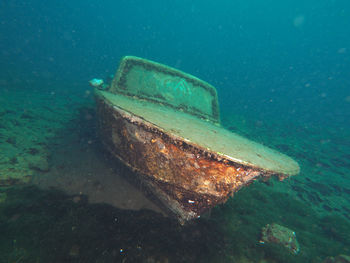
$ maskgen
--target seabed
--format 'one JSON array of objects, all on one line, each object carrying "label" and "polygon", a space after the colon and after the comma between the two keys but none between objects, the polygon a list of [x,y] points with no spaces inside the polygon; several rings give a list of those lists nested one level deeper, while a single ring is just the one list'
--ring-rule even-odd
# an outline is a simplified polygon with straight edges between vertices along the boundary
[{"label": "seabed", "polygon": [[[335,132],[332,128],[305,127],[301,125],[271,121],[257,126],[255,120],[222,111],[222,125],[236,133],[255,139],[298,160],[302,168],[301,173],[282,182],[271,180],[267,182],[257,182],[239,191],[224,204],[212,209],[210,214],[182,227],[176,220],[167,216],[140,191],[144,185],[137,186],[126,179],[131,171],[121,163],[116,163],[110,154],[101,145],[96,135],[96,111],[92,90],[61,85],[49,92],[43,87],[28,92],[3,85],[0,91],[0,146],[1,150],[0,161],[0,262],[322,262],[326,257],[350,253],[350,197],[349,160],[350,144],[347,130]],[[261,229],[269,223],[278,223],[294,230],[300,244],[300,254],[293,255],[283,248],[276,245],[259,243]],[[333,138],[328,142],[319,143],[325,138]]]}]

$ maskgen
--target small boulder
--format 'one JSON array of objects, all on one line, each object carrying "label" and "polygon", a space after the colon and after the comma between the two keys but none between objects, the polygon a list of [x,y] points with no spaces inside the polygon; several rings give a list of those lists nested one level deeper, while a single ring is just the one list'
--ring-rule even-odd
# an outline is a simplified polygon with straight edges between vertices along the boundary
[{"label": "small boulder", "polygon": [[264,228],[263,226],[260,243],[263,244],[266,242],[279,244],[287,248],[290,252],[294,254],[298,254],[300,250],[300,247],[297,240],[296,235],[294,231],[286,227],[274,223],[270,224],[267,224]]}]

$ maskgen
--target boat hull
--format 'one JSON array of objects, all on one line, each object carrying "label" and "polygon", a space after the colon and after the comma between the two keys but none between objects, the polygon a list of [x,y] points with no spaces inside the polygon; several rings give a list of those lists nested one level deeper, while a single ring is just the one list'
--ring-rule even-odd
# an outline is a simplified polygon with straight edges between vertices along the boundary
[{"label": "boat hull", "polygon": [[212,152],[164,130],[141,118],[110,103],[101,96],[96,95],[99,135],[104,145],[111,153],[134,171],[137,179],[141,180],[170,213],[178,218],[181,223],[196,218],[218,204],[223,203],[235,192],[245,185],[262,176],[268,176],[272,175],[257,169],[238,164],[226,159],[218,153]]}]

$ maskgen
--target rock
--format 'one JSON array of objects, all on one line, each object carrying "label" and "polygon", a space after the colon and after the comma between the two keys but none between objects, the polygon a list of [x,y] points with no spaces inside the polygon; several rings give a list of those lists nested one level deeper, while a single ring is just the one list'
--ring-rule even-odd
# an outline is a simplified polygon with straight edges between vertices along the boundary
[{"label": "rock", "polygon": [[335,257],[328,257],[321,263],[350,263],[350,256],[346,255],[339,255]]},{"label": "rock", "polygon": [[274,223],[272,224],[267,224],[262,230],[262,237],[260,241],[260,243],[264,244],[266,242],[274,243],[279,244],[287,248],[290,252],[294,254],[298,254],[300,250],[300,248],[294,231],[286,227]]},{"label": "rock", "polygon": [[48,172],[50,168],[49,165],[47,158],[44,156],[36,155],[38,156],[33,156],[28,159],[29,163],[29,168],[36,170],[38,170],[42,172]]}]

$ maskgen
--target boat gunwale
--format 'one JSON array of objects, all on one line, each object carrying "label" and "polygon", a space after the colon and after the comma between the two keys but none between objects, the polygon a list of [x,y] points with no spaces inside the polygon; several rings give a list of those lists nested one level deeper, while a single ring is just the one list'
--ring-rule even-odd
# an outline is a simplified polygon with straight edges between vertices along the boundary
[{"label": "boat gunwale", "polygon": [[[183,137],[166,131],[161,127],[145,119],[144,118],[129,111],[120,106],[118,106],[113,103],[106,98],[103,94],[99,94],[104,102],[106,102],[116,110],[125,112],[122,115],[126,120],[147,130],[158,135],[162,136],[162,138],[169,141],[176,146],[180,146],[187,149],[195,154],[200,154],[208,160],[212,160],[220,162],[237,168],[242,167],[256,170],[262,173],[261,177],[269,177],[273,175],[277,176],[281,180],[289,176],[295,175],[299,173],[300,169],[298,165],[296,170],[285,173],[272,170],[266,169],[236,158],[230,156],[223,153],[217,152],[207,148],[201,146],[195,143],[190,140]],[[271,150],[276,151],[270,148],[268,148]],[[282,153],[275,151],[280,154]]]}]

